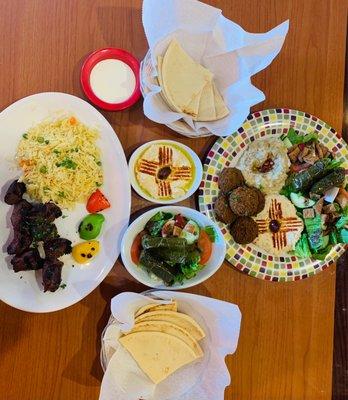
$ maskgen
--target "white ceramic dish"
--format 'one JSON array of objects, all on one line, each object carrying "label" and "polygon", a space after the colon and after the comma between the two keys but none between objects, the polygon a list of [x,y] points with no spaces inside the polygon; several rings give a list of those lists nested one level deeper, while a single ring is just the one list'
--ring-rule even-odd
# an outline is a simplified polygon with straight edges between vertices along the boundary
[{"label": "white ceramic dish", "polygon": [[[100,284],[112,268],[119,254],[122,235],[126,229],[129,221],[131,199],[128,175],[124,173],[127,167],[126,159],[121,145],[113,129],[104,117],[88,103],[74,96],[62,93],[41,93],[19,100],[0,113],[0,135],[2,142],[0,149],[0,184],[1,188],[0,211],[0,240],[1,244],[0,261],[0,299],[10,305],[19,309],[32,312],[50,312],[65,308],[79,301],[86,296]],[[111,203],[111,207],[103,212],[106,219],[101,236],[97,239],[101,241],[101,250],[97,257],[88,265],[84,266],[76,264],[70,255],[63,256],[64,266],[62,272],[62,282],[67,286],[63,289],[59,288],[55,293],[44,292],[41,284],[42,278],[41,271],[27,271],[16,273],[12,270],[6,250],[12,231],[10,220],[12,208],[3,202],[3,197],[9,183],[22,174],[17,167],[14,158],[18,143],[25,131],[30,127],[47,118],[56,118],[73,114],[84,123],[99,130],[100,138],[97,143],[101,151],[104,176],[104,183],[101,189]],[[71,211],[62,210],[66,218],[60,218],[56,220],[56,225],[61,236],[71,240],[74,244],[80,241],[77,232],[78,223],[87,213],[85,204],[79,204]]]},{"label": "white ceramic dish", "polygon": [[[172,204],[177,203],[186,199],[192,195],[198,188],[202,180],[203,170],[201,161],[195,152],[187,146],[175,141],[169,140],[156,140],[144,144],[135,150],[130,158],[128,165],[130,181],[133,188],[140,196],[149,201],[153,203],[160,204]],[[187,153],[192,160],[195,167],[195,174],[190,189],[186,192],[184,196],[178,197],[174,199],[168,199],[162,200],[154,198],[141,188],[136,178],[135,170],[135,166],[137,161],[139,157],[147,148],[154,144],[164,144],[173,145],[177,147]]]},{"label": "white ceramic dish", "polygon": [[[158,207],[146,212],[136,219],[128,228],[122,240],[121,247],[121,254],[123,262],[126,268],[131,275],[140,282],[150,287],[158,289],[175,290],[188,288],[203,282],[213,275],[218,270],[222,264],[225,256],[226,246],[224,239],[220,230],[208,217],[193,209],[185,207],[175,206]],[[175,214],[181,214],[186,217],[194,220],[202,227],[214,225],[218,239],[213,244],[213,249],[211,258],[205,266],[196,276],[189,280],[185,280],[183,284],[176,284],[170,287],[164,285],[162,280],[153,278],[143,269],[134,263],[131,258],[130,251],[134,239],[138,233],[142,231],[145,225],[150,218],[159,211],[168,212]]]}]

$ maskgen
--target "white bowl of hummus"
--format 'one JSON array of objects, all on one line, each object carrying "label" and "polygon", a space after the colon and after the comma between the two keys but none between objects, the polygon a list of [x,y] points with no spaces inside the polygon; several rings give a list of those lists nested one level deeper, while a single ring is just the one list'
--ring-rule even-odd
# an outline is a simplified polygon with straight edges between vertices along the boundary
[{"label": "white bowl of hummus", "polygon": [[156,140],[144,144],[137,149],[132,155],[129,161],[129,172],[131,184],[134,190],[142,197],[151,202],[161,204],[171,204],[179,202],[191,196],[198,188],[201,182],[203,173],[202,164],[196,153],[188,147],[178,142],[169,140]]}]

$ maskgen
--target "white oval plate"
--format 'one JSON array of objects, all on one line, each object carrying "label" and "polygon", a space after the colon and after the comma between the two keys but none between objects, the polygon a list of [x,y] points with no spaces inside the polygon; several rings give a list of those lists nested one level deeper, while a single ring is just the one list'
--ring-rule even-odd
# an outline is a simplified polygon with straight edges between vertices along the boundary
[{"label": "white oval plate", "polygon": [[[153,203],[162,204],[172,204],[177,203],[186,199],[192,195],[198,188],[202,180],[203,170],[201,161],[195,152],[187,146],[175,141],[169,140],[156,140],[149,142],[142,145],[134,151],[129,161],[129,173],[131,184],[133,188],[140,196],[149,201]],[[142,189],[138,183],[135,172],[135,166],[136,162],[139,157],[147,148],[154,144],[165,144],[174,145],[180,148],[190,156],[194,164],[195,168],[195,175],[192,183],[190,188],[185,195],[177,198],[173,199],[164,200],[156,199],[151,196]]]},{"label": "white oval plate", "polygon": [[[122,240],[121,247],[121,257],[126,268],[131,275],[140,282],[150,287],[158,289],[175,290],[188,288],[201,283],[213,275],[220,267],[223,263],[226,251],[226,245],[222,234],[218,226],[213,223],[210,219],[198,211],[190,208],[177,206],[165,206],[158,207],[146,212],[136,219],[128,228]],[[185,280],[183,284],[176,284],[169,287],[163,284],[162,280],[152,278],[147,272],[132,261],[130,254],[130,250],[133,242],[137,234],[142,231],[145,225],[150,218],[159,211],[167,212],[175,214],[181,214],[185,217],[196,221],[201,227],[214,226],[217,235],[217,239],[213,245],[212,255],[209,261],[201,271],[196,276],[189,280]]]},{"label": "white oval plate", "polygon": [[[131,199],[128,175],[123,173],[127,168],[126,159],[121,145],[113,129],[104,117],[91,105],[77,97],[67,94],[54,92],[37,94],[19,100],[0,113],[0,136],[1,140],[0,153],[0,184],[1,188],[0,209],[0,240],[1,244],[0,261],[0,299],[11,306],[25,311],[36,312],[50,312],[65,308],[81,300],[99,285],[112,268],[120,252],[120,245],[122,236],[127,227],[129,220]],[[12,270],[6,250],[12,231],[10,220],[12,208],[3,202],[3,198],[9,183],[21,175],[21,171],[17,168],[14,158],[17,146],[22,135],[27,129],[47,118],[56,118],[73,114],[88,126],[97,128],[100,133],[100,138],[97,143],[101,151],[104,176],[104,183],[101,189],[111,203],[111,207],[103,212],[106,218],[101,236],[97,239],[101,241],[101,251],[89,265],[83,266],[75,263],[70,255],[63,256],[64,266],[62,272],[62,284],[67,285],[64,289],[60,288],[54,293],[44,292],[41,283],[41,271],[27,271],[16,273]],[[61,236],[71,240],[74,244],[80,241],[77,232],[77,228],[80,221],[87,213],[85,204],[77,204],[74,210],[70,211],[62,210],[66,218],[60,218],[56,220],[56,225]]]}]

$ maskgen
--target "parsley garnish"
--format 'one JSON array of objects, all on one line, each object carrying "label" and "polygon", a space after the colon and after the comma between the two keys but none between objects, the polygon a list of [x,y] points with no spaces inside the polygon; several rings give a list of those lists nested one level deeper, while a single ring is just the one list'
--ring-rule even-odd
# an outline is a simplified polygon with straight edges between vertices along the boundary
[{"label": "parsley garnish", "polygon": [[54,153],[57,155],[60,154],[60,151],[56,149],[54,149],[53,152]]},{"label": "parsley garnish", "polygon": [[49,144],[49,140],[45,140],[45,144],[48,145]]},{"label": "parsley garnish", "polygon": [[101,161],[97,161],[96,163],[99,167],[100,166],[102,165]]},{"label": "parsley garnish", "polygon": [[77,166],[77,163],[76,163],[72,160],[70,158],[66,158],[60,163],[56,163],[56,166],[59,167],[64,167],[68,169],[72,169],[75,170]]},{"label": "parsley garnish", "polygon": [[102,185],[102,184],[98,182],[95,182],[96,186],[97,187],[103,186]]},{"label": "parsley garnish", "polygon": [[59,191],[58,194],[59,197],[61,197],[65,198],[65,193],[63,191]]},{"label": "parsley garnish", "polygon": [[62,289],[65,289],[67,285],[64,283],[60,285],[61,290]]},{"label": "parsley garnish", "polygon": [[45,174],[48,172],[47,169],[47,167],[46,166],[42,166],[40,169],[40,173]]},{"label": "parsley garnish", "polygon": [[44,138],[42,137],[38,137],[37,140],[39,143],[43,143],[44,142]]},{"label": "parsley garnish", "polygon": [[21,136],[25,139],[28,139],[28,135],[29,134],[25,133]]}]

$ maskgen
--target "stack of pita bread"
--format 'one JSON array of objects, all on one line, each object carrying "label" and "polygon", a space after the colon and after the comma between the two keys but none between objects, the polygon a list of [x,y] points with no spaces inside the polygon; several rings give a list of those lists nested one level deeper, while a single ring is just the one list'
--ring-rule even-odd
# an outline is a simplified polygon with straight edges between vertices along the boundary
[{"label": "stack of pita bread", "polygon": [[135,313],[135,324],[133,328],[122,336],[119,340],[121,344],[132,356],[144,373],[156,384],[158,384],[178,369],[202,357],[203,351],[198,341],[205,337],[205,333],[196,321],[191,317],[186,314],[177,311],[177,304],[174,300],[171,304],[150,304],[142,307]]},{"label": "stack of pita bread", "polygon": [[180,45],[177,40],[173,39],[170,43],[164,55],[157,58],[158,74],[158,82],[162,89],[162,94],[163,98],[172,110],[181,113],[191,116],[194,121],[214,121],[223,118],[229,114],[229,111],[213,80],[213,74],[207,69],[193,60],[183,49]]}]

